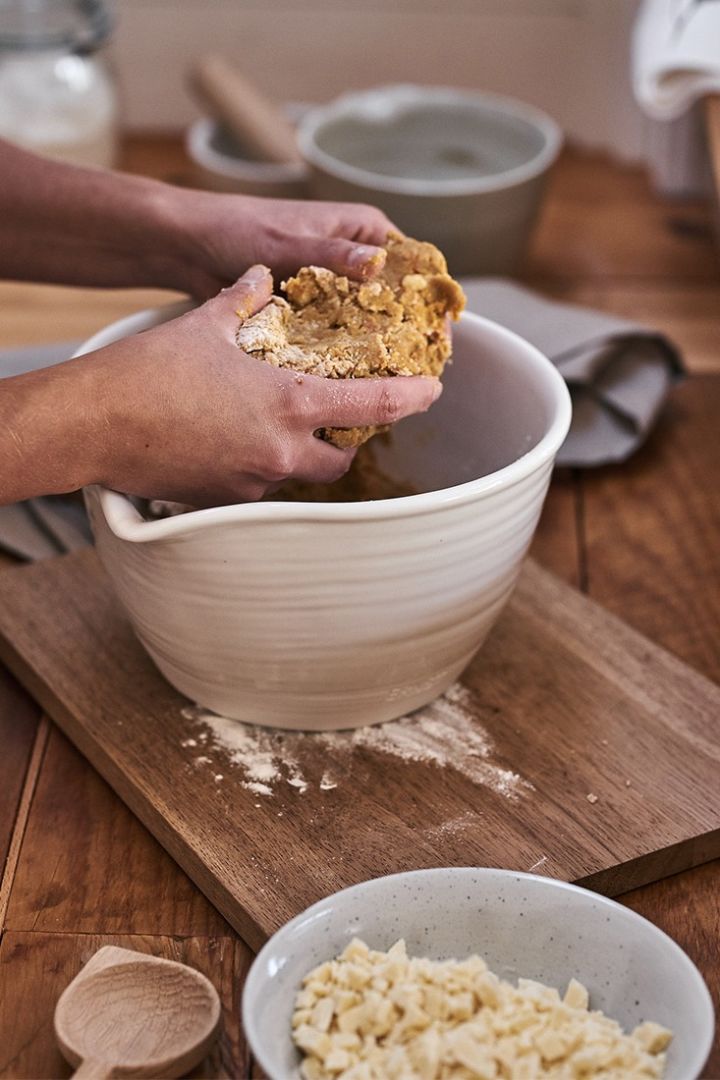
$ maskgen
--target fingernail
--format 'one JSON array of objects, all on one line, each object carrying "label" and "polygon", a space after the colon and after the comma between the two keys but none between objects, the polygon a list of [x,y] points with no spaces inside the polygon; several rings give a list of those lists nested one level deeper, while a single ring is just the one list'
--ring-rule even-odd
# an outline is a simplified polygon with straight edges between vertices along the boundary
[{"label": "fingernail", "polygon": [[442,383],[438,379],[433,388],[433,396],[432,401],[435,402],[439,398],[442,393],[443,389]]},{"label": "fingernail", "polygon": [[386,251],[382,248],[365,245],[357,245],[349,252],[347,260],[348,266],[353,269],[360,269],[366,274],[371,274],[376,272],[384,266],[387,255]]},{"label": "fingernail", "polygon": [[270,269],[263,265],[260,264],[250,267],[242,277],[243,282],[250,284],[256,283],[264,279],[267,275],[271,273]]},{"label": "fingernail", "polygon": [[249,268],[238,283],[246,288],[240,295],[240,301],[239,306],[235,309],[235,313],[239,318],[243,320],[251,314],[255,301],[252,295],[252,289],[266,280],[271,271],[266,266],[259,264]]}]

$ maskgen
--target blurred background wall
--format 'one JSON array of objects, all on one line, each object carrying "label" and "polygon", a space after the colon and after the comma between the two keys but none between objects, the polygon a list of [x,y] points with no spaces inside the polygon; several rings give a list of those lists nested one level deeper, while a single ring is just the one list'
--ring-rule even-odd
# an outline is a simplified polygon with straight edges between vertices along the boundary
[{"label": "blurred background wall", "polygon": [[629,31],[640,0],[115,0],[118,19],[111,52],[121,86],[125,126],[135,130],[179,129],[197,113],[184,85],[186,73],[199,52],[221,50],[276,100],[322,102],[346,90],[398,80],[481,88],[520,97],[547,110],[560,122],[571,139],[589,146],[607,148],[628,161],[644,160],[656,150],[656,126],[643,118],[631,94],[629,68]]}]

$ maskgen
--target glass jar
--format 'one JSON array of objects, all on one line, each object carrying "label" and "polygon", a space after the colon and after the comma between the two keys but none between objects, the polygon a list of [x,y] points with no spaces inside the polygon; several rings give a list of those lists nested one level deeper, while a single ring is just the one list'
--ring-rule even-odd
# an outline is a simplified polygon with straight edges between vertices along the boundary
[{"label": "glass jar", "polygon": [[114,80],[96,49],[108,39],[112,21],[108,5],[101,0],[0,0],[0,136],[34,151],[78,164],[110,167],[116,163],[118,143],[118,103]]}]

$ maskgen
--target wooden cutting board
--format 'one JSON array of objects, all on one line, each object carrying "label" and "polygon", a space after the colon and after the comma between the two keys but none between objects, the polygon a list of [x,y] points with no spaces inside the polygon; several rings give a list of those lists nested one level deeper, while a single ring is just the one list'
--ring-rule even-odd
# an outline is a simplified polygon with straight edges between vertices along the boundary
[{"label": "wooden cutting board", "polygon": [[323,895],[365,878],[405,869],[443,865],[487,865],[532,870],[615,894],[720,855],[720,747],[710,724],[720,716],[720,689],[530,562],[513,599],[487,644],[450,694],[411,718],[353,735],[283,735],[202,716],[163,680],[136,641],[92,550],[5,572],[0,580],[0,653],[11,669],[250,945],[256,947],[286,920]]}]

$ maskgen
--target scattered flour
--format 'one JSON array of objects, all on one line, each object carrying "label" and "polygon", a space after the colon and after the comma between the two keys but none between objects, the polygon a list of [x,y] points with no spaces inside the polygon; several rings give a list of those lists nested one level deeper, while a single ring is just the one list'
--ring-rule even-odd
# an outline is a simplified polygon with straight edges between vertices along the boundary
[{"label": "scattered flour", "polygon": [[319,786],[321,791],[334,790],[338,785],[338,781],[329,770],[325,770],[321,778]]},{"label": "scattered flour", "polygon": [[[518,774],[492,761],[493,743],[488,733],[476,720],[478,710],[471,691],[460,683],[454,683],[440,698],[416,712],[398,720],[345,732],[317,733],[288,732],[243,723],[196,708],[183,708],[183,716],[194,722],[199,730],[194,739],[184,739],[182,746],[202,745],[206,752],[211,747],[221,752],[228,761],[242,770],[242,784],[256,795],[271,796],[284,785],[302,794],[311,786],[325,792],[337,788],[343,775],[368,751],[403,761],[425,763],[458,772],[473,782],[512,800],[532,790],[532,785]],[[319,778],[315,778],[319,747],[332,762],[332,767],[326,767]],[[196,766],[210,764],[212,759],[204,753],[193,760]],[[462,827],[467,823],[461,818],[447,824]]]}]

